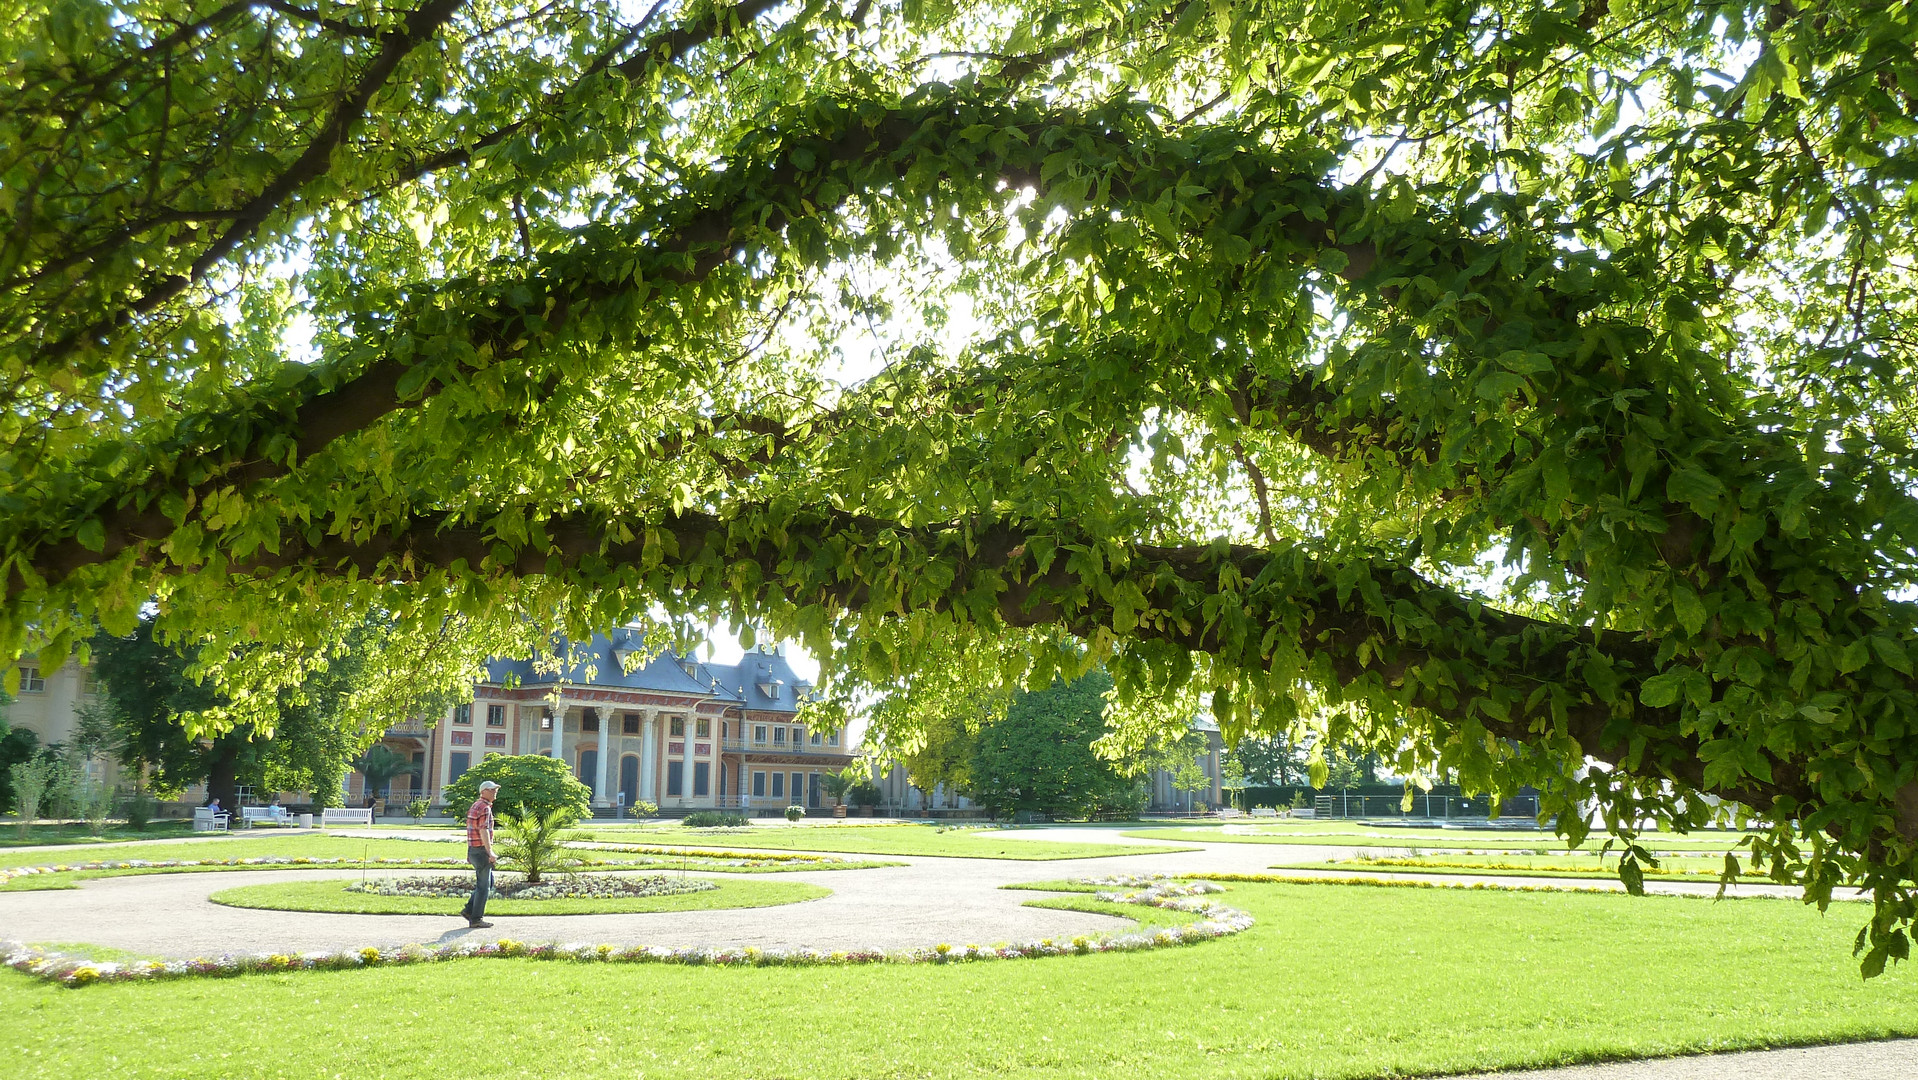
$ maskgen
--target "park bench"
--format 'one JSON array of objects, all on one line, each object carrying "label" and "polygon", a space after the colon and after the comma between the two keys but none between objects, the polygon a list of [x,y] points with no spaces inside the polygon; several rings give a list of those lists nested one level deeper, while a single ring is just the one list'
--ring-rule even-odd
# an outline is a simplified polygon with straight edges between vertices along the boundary
[{"label": "park bench", "polygon": [[372,808],[327,808],[322,811],[321,828],[337,825],[360,824],[369,826],[374,824]]},{"label": "park bench", "polygon": [[1280,816],[1276,809],[1269,807],[1257,807],[1250,810],[1250,816],[1254,817],[1269,818],[1276,818]]},{"label": "park bench", "polygon": [[271,807],[247,806],[242,808],[243,825],[249,828],[256,824],[263,823],[279,825],[292,825],[293,820],[283,807],[275,806]]},{"label": "park bench", "polygon": [[230,815],[224,811],[217,812],[210,807],[199,807],[194,810],[192,831],[228,831]]}]

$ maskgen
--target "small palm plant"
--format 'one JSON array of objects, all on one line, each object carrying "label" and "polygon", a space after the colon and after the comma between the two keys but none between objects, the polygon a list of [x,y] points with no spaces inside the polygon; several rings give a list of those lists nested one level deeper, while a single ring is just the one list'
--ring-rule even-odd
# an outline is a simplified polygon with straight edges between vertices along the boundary
[{"label": "small palm plant", "polygon": [[561,845],[562,832],[572,823],[573,818],[567,809],[558,809],[542,815],[530,812],[522,816],[501,815],[497,845],[503,862],[523,874],[528,884],[539,884],[544,873],[573,870],[583,861]]}]

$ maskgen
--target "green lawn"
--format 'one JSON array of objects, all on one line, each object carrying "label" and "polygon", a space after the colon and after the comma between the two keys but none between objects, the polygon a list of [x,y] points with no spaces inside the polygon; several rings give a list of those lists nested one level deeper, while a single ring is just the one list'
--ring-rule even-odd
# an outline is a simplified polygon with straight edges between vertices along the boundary
[{"label": "green lawn", "polygon": [[1100,901],[1087,896],[1063,896],[1026,901],[1022,906],[1080,911],[1112,916],[1135,922],[1140,928],[1151,930],[1199,921],[1200,916],[1190,913],[1138,904],[1122,904]]},{"label": "green lawn", "polygon": [[[969,965],[733,969],[497,960],[67,990],[0,972],[0,1056],[12,1077],[288,1076],[423,1077],[483,1070],[498,1077],[825,1078],[1209,1076],[1214,1077],[1354,1077],[1532,1066],[1631,1056],[1918,1034],[1918,970],[1907,964],[1863,982],[1848,951],[1862,909],[1847,904],[1827,918],[1796,902],[1242,884],[1220,898],[1259,917],[1248,933],[1183,949]],[[472,994],[486,998],[485,1022],[473,1022]]]},{"label": "green lawn", "polygon": [[[330,836],[307,833],[274,835],[270,833],[206,841],[196,840],[171,843],[78,848],[37,852],[0,852],[0,867],[30,865],[38,866],[116,860],[142,860],[151,861],[272,857],[357,860],[363,858],[464,860],[465,850],[462,844],[387,838]],[[249,871],[302,868],[299,864],[77,870],[15,878],[0,885],[0,892],[66,889],[88,879],[158,873]],[[701,862],[695,851],[684,855],[687,869],[744,874],[827,869],[859,869],[897,865],[878,861],[851,861],[829,865],[785,865],[774,861],[755,866],[724,867]],[[683,860],[671,854],[648,854],[576,849],[581,857],[593,863],[626,868],[678,868]]]},{"label": "green lawn", "polygon": [[0,867],[52,865],[95,861],[236,858],[275,856],[323,858],[358,858],[362,855],[402,858],[464,858],[464,848],[460,844],[441,841],[364,837],[340,837],[309,833],[282,833],[256,831],[228,836],[157,843],[106,845],[40,851],[24,850],[0,851]]},{"label": "green lawn", "polygon": [[[1620,861],[1616,855],[1601,859],[1590,855],[1540,855],[1507,853],[1486,856],[1428,855],[1411,857],[1365,856],[1343,859],[1275,864],[1274,869],[1335,869],[1353,871],[1373,870],[1396,873],[1483,874],[1506,876],[1616,878]],[[1659,869],[1643,868],[1646,879],[1701,882],[1717,881],[1723,869],[1723,857],[1666,856],[1659,859]],[[1749,864],[1741,859],[1741,881],[1768,881],[1766,874],[1752,872]]]},{"label": "green lawn", "polygon": [[599,827],[581,830],[581,838],[603,842],[655,845],[667,844],[727,849],[759,849],[909,856],[937,856],[1035,861],[1162,853],[1182,849],[1153,846],[1027,840],[1015,836],[1017,830],[981,829],[946,829],[925,825],[822,825],[790,827],[696,830],[678,826],[656,827]]},{"label": "green lawn", "polygon": [[99,835],[94,835],[84,823],[36,824],[30,827],[27,835],[22,838],[17,824],[0,824],[0,849],[30,845],[49,845],[58,844],[91,845],[121,843],[134,840],[148,840],[191,835],[191,821],[186,818],[151,821],[144,830],[135,830],[123,824],[111,824]]},{"label": "green lawn", "polygon": [[[831,895],[831,889],[804,883],[781,881],[716,879],[717,889],[695,893],[615,899],[491,900],[486,907],[489,915],[563,915],[678,911],[762,907],[794,903]],[[452,917],[464,901],[442,898],[402,897],[346,892],[350,879],[259,884],[216,892],[210,898],[213,902],[235,907],[362,914],[401,914]]]},{"label": "green lawn", "polygon": [[[1224,832],[1217,826],[1176,826],[1129,830],[1121,834],[1133,838],[1191,842],[1355,847],[1385,847],[1418,849],[1565,852],[1565,840],[1548,831],[1514,830],[1370,829],[1352,822],[1329,821],[1256,826],[1256,832]],[[1743,839],[1743,833],[1712,833],[1684,835],[1657,833],[1640,838],[1641,845],[1655,852],[1725,853]],[[1595,853],[1608,838],[1595,832],[1579,850]]]}]

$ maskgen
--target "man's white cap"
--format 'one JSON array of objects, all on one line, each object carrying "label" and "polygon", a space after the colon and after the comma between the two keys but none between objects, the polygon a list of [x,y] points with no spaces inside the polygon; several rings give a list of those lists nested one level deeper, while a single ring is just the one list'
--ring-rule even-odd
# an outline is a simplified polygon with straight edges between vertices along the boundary
[{"label": "man's white cap", "polygon": [[481,791],[497,789],[501,786],[496,782],[488,780],[482,782],[479,786],[479,790]]}]

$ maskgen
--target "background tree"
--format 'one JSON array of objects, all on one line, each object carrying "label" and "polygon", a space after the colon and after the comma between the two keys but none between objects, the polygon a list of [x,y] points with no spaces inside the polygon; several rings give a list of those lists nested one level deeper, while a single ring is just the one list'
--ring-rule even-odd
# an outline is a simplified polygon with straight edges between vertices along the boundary
[{"label": "background tree", "polygon": [[1004,717],[984,726],[975,738],[970,769],[970,796],[987,807],[996,817],[1005,812],[1027,811],[1056,816],[1086,816],[1100,802],[1132,788],[1132,781],[1095,753],[1092,745],[1104,732],[1105,693],[1113,685],[1109,677],[1095,670],[1071,682],[1058,680],[1049,688],[1016,694]]},{"label": "background tree", "polygon": [[352,765],[361,774],[364,782],[364,793],[369,802],[382,792],[394,778],[411,773],[413,766],[409,756],[384,745],[376,744],[367,749]]},{"label": "background tree", "polygon": [[8,723],[5,713],[5,706],[11,701],[4,695],[0,695],[0,812],[12,812],[15,808],[15,797],[12,784],[12,766],[33,760],[38,750],[38,738],[33,732],[24,728],[14,728]]},{"label": "background tree", "polygon": [[1911,213],[1918,26],[1881,0],[1664,6],[1568,0],[1327,6],[1274,0],[712,3],[527,5],[451,0],[334,11],[148,0],[118,6],[26,4],[0,30],[11,90],[0,103],[0,319],[0,651],[55,667],[101,625],[124,636],[154,596],[221,694],[206,731],[264,727],[306,657],[329,655],[369,610],[393,620],[367,685],[456,687],[484,658],[644,614],[759,622],[827,657],[820,692],[850,702],[948,659],[958,638],[1011,665],[998,684],[1040,686],[1087,661],[1111,672],[1116,722],[1164,732],[1207,696],[1226,738],[1287,729],[1378,753],[1394,773],[1497,795],[1539,786],[1541,816],[1578,841],[1594,815],[1630,842],[1646,818],[1684,829],[1751,816],[1751,858],[1822,904],[1843,884],[1872,891],[1864,970],[1908,953],[1918,858],[1918,500],[1914,498],[1918,213]]},{"label": "background tree", "polygon": [[1305,783],[1308,776],[1307,766],[1308,754],[1285,735],[1281,733],[1267,736],[1249,736],[1242,738],[1224,751],[1229,765],[1240,770],[1247,786],[1285,786]]}]

